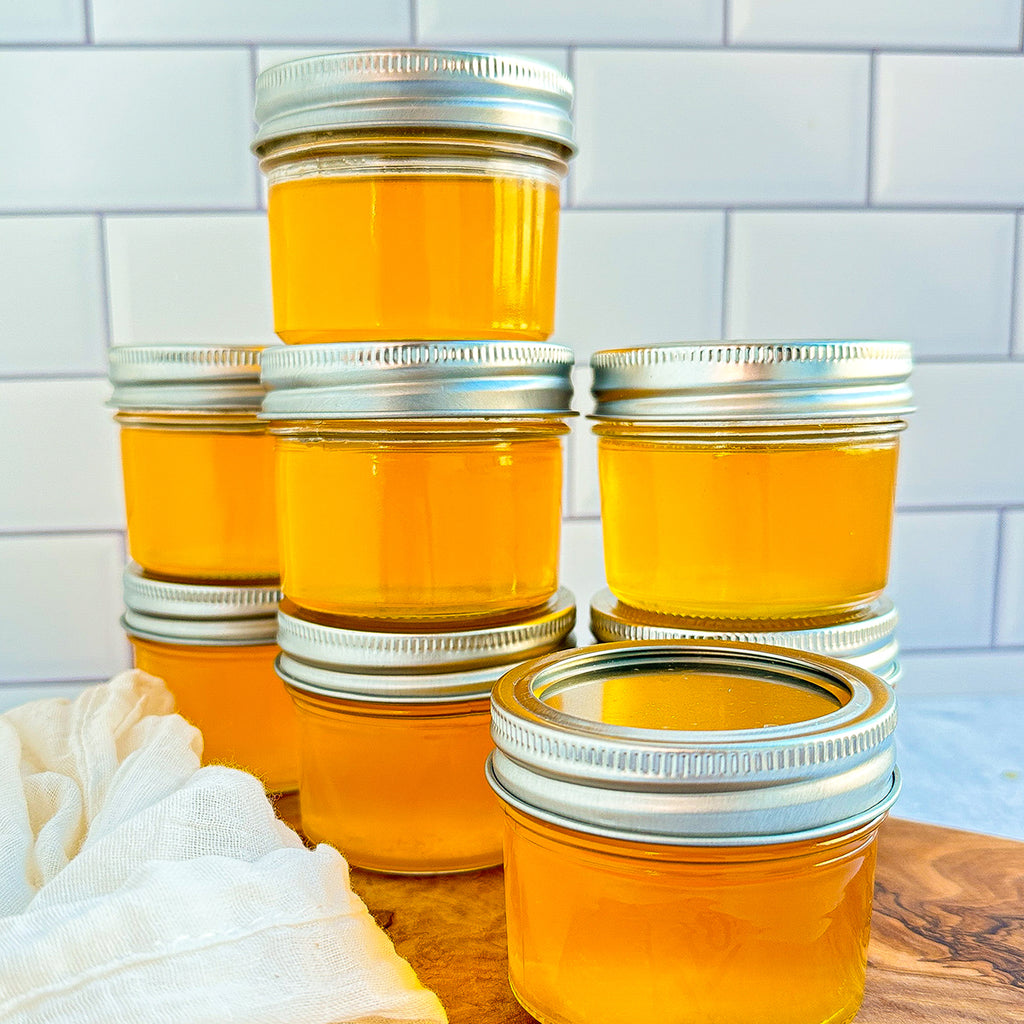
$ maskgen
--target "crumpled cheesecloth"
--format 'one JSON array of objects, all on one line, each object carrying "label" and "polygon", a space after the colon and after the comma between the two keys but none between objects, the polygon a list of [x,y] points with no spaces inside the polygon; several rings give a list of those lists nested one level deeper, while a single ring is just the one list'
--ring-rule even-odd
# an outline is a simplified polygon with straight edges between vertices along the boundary
[{"label": "crumpled cheesecloth", "polygon": [[239,770],[200,766],[201,734],[173,712],[173,699],[160,681],[134,670],[84,692],[76,701],[40,700],[0,714],[0,1022],[17,1024],[331,1024],[400,1021],[439,1024],[447,1019],[436,997],[422,986],[350,888],[346,861],[328,845],[307,851],[294,833],[276,819],[258,781]]}]

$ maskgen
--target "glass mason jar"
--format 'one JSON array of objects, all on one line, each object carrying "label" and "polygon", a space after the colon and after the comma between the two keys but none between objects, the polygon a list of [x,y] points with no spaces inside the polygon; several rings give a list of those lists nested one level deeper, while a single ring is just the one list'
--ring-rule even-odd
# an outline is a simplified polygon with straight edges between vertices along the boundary
[{"label": "glass mason jar", "polygon": [[465,622],[527,613],[544,605],[557,590],[565,420],[570,413],[572,353],[566,348],[542,343],[411,343],[399,345],[281,347],[264,358],[263,379],[269,389],[262,414],[276,439],[282,585],[286,596],[302,609],[345,618]]},{"label": "glass mason jar", "polygon": [[278,578],[277,542],[272,438],[257,417],[264,392],[259,382],[260,347],[124,346],[110,351],[110,379],[114,386],[110,405],[118,410],[130,556],[148,572],[168,579],[209,581],[256,580],[271,582]]},{"label": "glass mason jar", "polygon": [[548,656],[512,670],[499,681],[491,698],[495,747],[487,770],[505,809],[505,866],[510,983],[520,1004],[545,1024],[630,1024],[647,1019],[672,1024],[847,1024],[856,1014],[863,995],[878,828],[900,790],[894,755],[895,697],[890,687],[864,670],[820,656],[749,644],[663,641],[612,644]]},{"label": "glass mason jar", "polygon": [[898,613],[892,601],[884,595],[854,617],[834,625],[803,627],[798,625],[764,631],[707,631],[682,627],[674,617],[639,611],[621,603],[606,588],[592,598],[590,622],[592,635],[599,642],[662,640],[724,640],[790,648],[840,659],[871,672],[895,687],[902,675],[897,637]]},{"label": "glass mason jar", "polygon": [[593,356],[595,412],[607,582],[614,595],[626,605],[649,611],[723,623],[804,619],[832,623],[865,607],[882,594],[888,575],[899,438],[910,406],[911,347],[903,342],[736,342],[680,344],[598,352]]},{"label": "glass mason jar", "polygon": [[562,590],[543,613],[523,623],[459,632],[377,633],[338,628],[304,619],[283,610],[279,617],[279,672],[294,700],[299,722],[301,759],[300,803],[302,828],[309,840],[332,843],[356,867],[395,874],[433,874],[469,871],[501,862],[501,812],[484,776],[484,763],[491,748],[488,698],[494,682],[509,664],[560,648],[571,632],[576,617],[572,595]]},{"label": "glass mason jar", "polygon": [[203,762],[239,767],[259,778],[269,793],[293,792],[298,786],[298,755],[296,718],[291,702],[273,667],[279,649],[276,643],[276,614],[281,592],[274,587],[183,584],[148,578],[137,565],[129,564],[124,573],[125,614],[121,622],[131,641],[137,667],[163,680],[175,698],[177,712],[203,733]]},{"label": "glass mason jar", "polygon": [[275,330],[286,343],[468,338],[544,340],[553,330],[560,186],[574,149],[571,117],[572,85],[559,71],[541,62],[495,54],[403,49],[332,54],[288,62],[263,71],[256,80],[256,152],[267,178]]}]

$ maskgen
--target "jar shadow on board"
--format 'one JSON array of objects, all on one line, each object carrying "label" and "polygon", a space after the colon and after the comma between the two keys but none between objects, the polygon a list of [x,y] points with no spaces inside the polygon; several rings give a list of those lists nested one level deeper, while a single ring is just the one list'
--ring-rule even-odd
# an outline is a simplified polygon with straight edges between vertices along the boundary
[{"label": "jar shadow on board", "polygon": [[401,49],[342,53],[307,58],[268,68],[256,78],[256,152],[267,179],[275,331],[287,344],[471,338],[545,340],[553,330],[560,187],[574,149],[571,117],[572,83],[555,68],[532,59],[485,53]]},{"label": "jar shadow on board", "polygon": [[856,614],[881,595],[888,577],[899,437],[910,407],[910,346],[900,342],[734,342],[666,345],[598,352],[593,356],[595,413],[606,570],[609,588],[625,606],[681,617],[701,629],[749,622],[828,624]]},{"label": "jar shadow on board", "polygon": [[505,810],[505,870],[510,982],[517,999],[536,1019],[553,1024],[632,1024],[641,1019],[677,1024],[845,1024],[853,1020],[863,996],[878,828],[900,791],[894,753],[895,699],[891,688],[869,672],[839,661],[784,648],[715,641],[619,642],[540,658],[503,675],[492,695],[494,751],[487,772]]}]

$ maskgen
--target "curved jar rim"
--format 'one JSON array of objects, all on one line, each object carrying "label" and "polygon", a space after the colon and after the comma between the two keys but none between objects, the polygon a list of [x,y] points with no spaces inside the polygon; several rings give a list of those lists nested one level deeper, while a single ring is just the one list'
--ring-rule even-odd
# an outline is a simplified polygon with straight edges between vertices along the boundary
[{"label": "curved jar rim", "polygon": [[908,381],[912,367],[911,347],[907,342],[859,340],[744,341],[676,343],[597,351],[592,358],[595,419],[674,423],[751,424],[785,422],[856,422],[901,418],[914,410]]},{"label": "curved jar rim", "polygon": [[272,141],[300,134],[340,130],[449,128],[535,137],[559,144],[571,154],[575,151],[572,116],[573,87],[571,81],[553,66],[531,58],[488,52],[406,47],[389,49],[367,49],[301,58],[267,68],[256,77],[256,134],[251,148],[258,154]]},{"label": "curved jar rim", "polygon": [[126,610],[121,625],[130,636],[165,643],[204,646],[272,645],[276,641],[277,627],[276,615],[282,595],[278,585],[243,584],[235,585],[173,582],[149,577],[140,566],[131,561],[125,568],[123,578],[123,593]]},{"label": "curved jar rim", "polygon": [[560,588],[548,605],[525,620],[450,631],[372,631],[325,624],[278,611],[278,642],[282,652],[278,662],[278,674],[293,688],[323,695],[368,701],[430,701],[459,700],[488,695],[498,676],[511,664],[559,649],[569,641],[577,617],[574,596],[565,588]]},{"label": "curved jar rim", "polygon": [[[901,788],[895,761],[896,700],[892,688],[870,672],[842,661],[792,649],[726,641],[625,641],[551,655],[509,670],[492,693],[492,734],[496,747],[489,761],[489,778],[500,798],[534,816],[581,832],[670,845],[730,846],[775,844],[832,835],[885,815]],[[635,687],[644,676],[678,673],[680,709],[685,709],[687,678],[723,675],[832,694],[841,706],[816,717],[758,728],[681,730],[601,721],[608,712],[594,703],[593,683],[616,678]]]},{"label": "curved jar rim", "polygon": [[884,596],[876,600],[855,617],[842,622],[826,625],[792,623],[767,629],[707,628],[674,622],[673,617],[634,609],[621,603],[607,587],[592,598],[590,609],[591,631],[598,642],[662,640],[723,640],[789,648],[840,659],[867,670],[891,684],[900,676],[899,649],[896,634],[899,618],[894,602]]},{"label": "curved jar rim", "polygon": [[266,346],[218,346],[156,345],[152,346],[114,346],[109,353],[109,378],[114,388],[108,406],[127,412],[258,412],[265,393],[260,377],[260,360]]},{"label": "curved jar rim", "polygon": [[566,347],[543,342],[443,341],[407,341],[365,344],[354,343],[283,346],[266,352],[262,361],[262,383],[268,389],[259,418],[269,420],[421,419],[526,416],[571,416],[573,353]]}]

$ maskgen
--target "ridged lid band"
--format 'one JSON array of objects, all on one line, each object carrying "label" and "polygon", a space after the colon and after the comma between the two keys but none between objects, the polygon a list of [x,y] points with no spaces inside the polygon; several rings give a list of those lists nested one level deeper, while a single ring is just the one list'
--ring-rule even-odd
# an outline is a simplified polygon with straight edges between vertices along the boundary
[{"label": "ridged lid band", "polygon": [[109,355],[109,376],[114,389],[108,405],[121,410],[184,411],[220,410],[246,412],[258,412],[265,391],[259,380],[262,346],[205,346],[163,345],[159,346],[119,346],[111,349]]},{"label": "ridged lid band", "polygon": [[271,643],[276,639],[278,605],[282,597],[279,587],[241,583],[237,585],[216,585],[173,582],[149,578],[137,564],[129,562],[124,571],[123,588],[126,611],[121,623],[131,636],[164,642],[204,645],[237,645]]},{"label": "ridged lid band", "polygon": [[592,634],[600,642],[663,640],[722,640],[785,647],[840,659],[867,670],[892,683],[899,672],[897,630],[898,614],[893,602],[887,597],[880,598],[855,619],[830,626],[717,631],[698,629],[672,622],[670,616],[649,613],[626,606],[617,600],[610,590],[604,589],[593,597],[590,608],[590,622]]},{"label": "ridged lid band", "polygon": [[[492,735],[497,748],[490,761],[490,778],[498,793],[532,815],[591,833],[678,845],[757,845],[827,835],[871,820],[888,809],[899,790],[893,735],[897,708],[892,689],[871,673],[842,662],[784,648],[721,642],[652,641],[609,644],[548,656],[506,672],[492,693]],[[839,708],[802,721],[750,729],[679,730],[603,722],[604,697],[598,711],[582,711],[603,679],[641,685],[645,676],[660,683],[663,700],[665,675],[678,679],[679,720],[686,720],[688,689],[698,678],[747,677],[764,686],[843,695]],[[581,703],[568,700],[576,687],[584,687]]]},{"label": "ridged lid band", "polygon": [[912,366],[911,347],[905,342],[859,341],[738,341],[714,343],[686,343],[599,351],[592,356],[595,418],[668,422],[689,421],[739,423],[824,420],[842,422],[899,418],[914,410],[908,380]]},{"label": "ridged lid band", "polygon": [[547,607],[526,621],[450,632],[389,632],[346,629],[309,621],[281,611],[278,616],[278,641],[282,651],[278,673],[295,688],[365,700],[392,700],[462,699],[486,694],[506,666],[560,648],[572,633],[576,612],[573,595],[562,587]]},{"label": "ridged lid band", "polygon": [[310,57],[279,64],[263,71],[256,79],[256,135],[252,148],[259,153],[268,142],[302,133],[351,129],[439,127],[524,135],[555,142],[573,152],[572,83],[557,69],[538,60],[495,53],[402,48],[354,51]]},{"label": "ridged lid band", "polygon": [[565,416],[571,414],[573,356],[571,350],[554,344],[475,341],[286,346],[266,353],[263,359],[262,381],[268,391],[260,418],[283,420],[322,419],[376,419],[543,415]]}]

